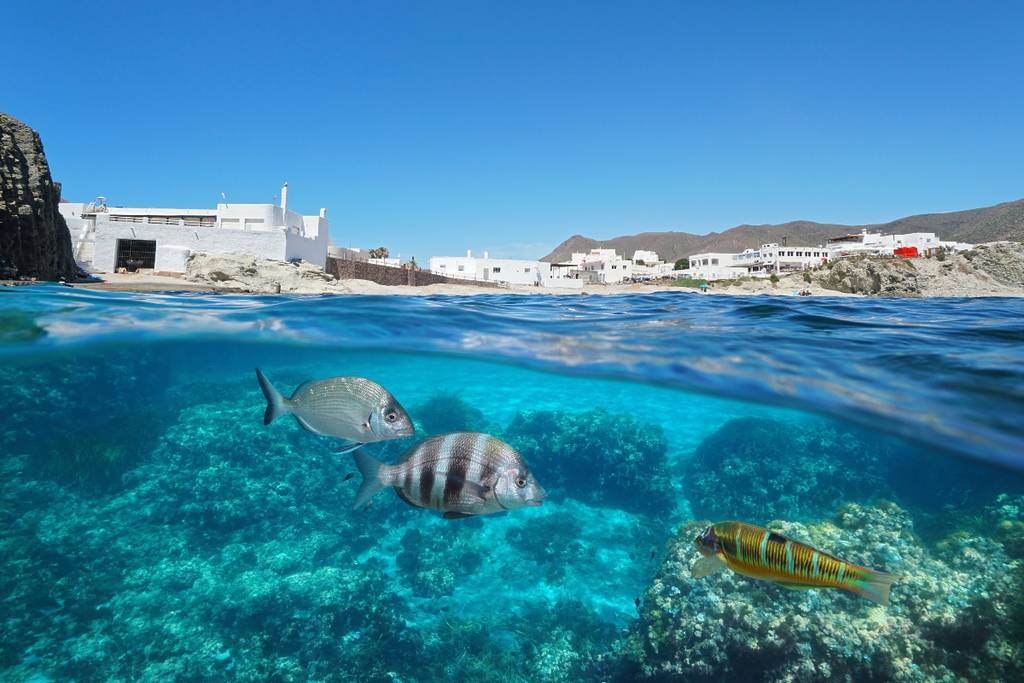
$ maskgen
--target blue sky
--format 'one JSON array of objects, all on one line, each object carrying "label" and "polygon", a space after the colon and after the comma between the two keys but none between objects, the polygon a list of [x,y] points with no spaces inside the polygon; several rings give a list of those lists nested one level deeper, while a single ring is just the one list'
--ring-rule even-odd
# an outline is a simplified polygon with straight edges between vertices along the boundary
[{"label": "blue sky", "polygon": [[601,238],[647,230],[713,231],[736,225],[802,219],[854,223],[882,221],[909,214],[976,207],[1024,197],[1024,3],[767,3],[599,2],[129,3],[12,1],[4,5],[4,84],[0,107],[40,130],[54,175],[70,199],[87,200],[102,193],[115,205],[213,207],[223,191],[234,202],[272,202],[282,181],[290,181],[290,206],[307,214],[327,206],[335,244],[367,247],[384,244],[407,258],[485,249],[504,256],[539,257],[574,232]]}]

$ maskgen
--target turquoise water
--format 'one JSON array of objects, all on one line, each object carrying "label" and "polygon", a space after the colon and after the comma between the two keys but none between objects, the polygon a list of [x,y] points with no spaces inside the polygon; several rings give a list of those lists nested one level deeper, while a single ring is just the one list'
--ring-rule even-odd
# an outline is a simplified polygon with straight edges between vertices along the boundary
[{"label": "turquoise water", "polygon": [[[1020,680],[1024,667],[1024,303],[1012,299],[922,300],[767,299],[670,293],[613,297],[275,297],[115,294],[42,286],[0,290],[0,395],[4,396],[0,629],[0,672],[8,680],[684,680]],[[489,432],[518,448],[549,495],[544,506],[452,522],[381,492],[363,512],[350,509],[360,479],[351,457],[287,419],[265,427],[256,366],[286,393],[305,380],[340,375],[366,376],[388,388],[416,420],[416,438],[363,447],[389,463],[424,436],[458,430]],[[769,527],[856,563],[901,575],[887,608],[837,590],[795,591],[725,572],[697,581],[688,573],[701,527],[729,518]]]}]

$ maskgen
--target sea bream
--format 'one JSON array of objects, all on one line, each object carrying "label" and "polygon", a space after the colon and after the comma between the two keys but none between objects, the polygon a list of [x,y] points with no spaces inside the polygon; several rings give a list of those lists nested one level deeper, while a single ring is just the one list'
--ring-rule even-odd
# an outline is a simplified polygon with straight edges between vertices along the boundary
[{"label": "sea bream", "polygon": [[764,528],[742,522],[728,521],[706,527],[694,540],[701,555],[690,570],[694,578],[703,578],[726,567],[739,574],[752,578],[772,581],[789,588],[835,588],[851,592],[882,605],[888,605],[891,586],[899,577],[844,561],[827,553]]},{"label": "sea bream", "polygon": [[290,398],[285,398],[273,385],[257,367],[256,375],[267,402],[263,425],[268,425],[281,416],[291,414],[303,428],[315,434],[340,439],[345,442],[335,451],[348,452],[364,444],[412,436],[415,431],[412,421],[404,409],[389,391],[377,383],[362,377],[343,376],[305,382],[296,389]]},{"label": "sea bream", "polygon": [[354,504],[355,509],[363,507],[382,488],[393,487],[400,498],[412,506],[437,510],[447,519],[452,519],[500,512],[522,507],[541,505],[546,495],[531,473],[519,453],[505,442],[487,434],[468,432],[456,432],[431,437],[413,447],[394,465],[384,464],[363,451],[356,451],[354,457],[363,479]]}]

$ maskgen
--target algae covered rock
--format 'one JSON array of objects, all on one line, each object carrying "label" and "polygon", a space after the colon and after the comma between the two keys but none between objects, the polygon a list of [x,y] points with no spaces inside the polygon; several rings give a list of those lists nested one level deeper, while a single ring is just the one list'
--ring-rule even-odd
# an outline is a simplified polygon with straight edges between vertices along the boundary
[{"label": "algae covered rock", "polygon": [[640,423],[629,415],[613,414],[603,410],[593,410],[582,414],[559,411],[527,411],[518,413],[506,431],[507,440],[524,456],[534,473],[548,490],[559,488],[568,496],[591,504],[617,507],[625,510],[658,515],[671,512],[676,505],[676,494],[669,476],[666,455],[667,443],[661,426]]},{"label": "algae covered rock", "polygon": [[740,519],[762,524],[771,519],[816,519],[842,501],[867,500],[888,493],[889,489],[882,475],[882,454],[877,443],[869,443],[862,436],[827,423],[811,422],[792,422],[762,418],[738,418],[730,421],[702,442],[685,466],[683,485],[696,516],[718,520]]},{"label": "algae covered rock", "polygon": [[725,571],[699,581],[690,577],[690,567],[697,556],[693,540],[703,525],[697,521],[683,525],[669,546],[666,560],[645,595],[640,619],[620,648],[621,670],[635,677],[674,680],[814,681],[829,678],[836,680],[1019,680],[1024,674],[1024,649],[1019,639],[1013,640],[1013,620],[1020,590],[1019,562],[1008,558],[998,543],[983,537],[960,537],[930,551],[917,540],[908,513],[893,504],[866,506],[851,504],[840,509],[832,520],[815,524],[775,523],[770,527],[795,539],[806,541],[847,560],[900,575],[887,608],[842,591],[821,589],[794,591],[768,582],[756,581]]},{"label": "algae covered rock", "polygon": [[481,411],[457,395],[450,393],[440,393],[432,396],[412,409],[411,413],[422,428],[422,435],[427,436],[460,431],[489,433],[491,429],[490,424]]}]

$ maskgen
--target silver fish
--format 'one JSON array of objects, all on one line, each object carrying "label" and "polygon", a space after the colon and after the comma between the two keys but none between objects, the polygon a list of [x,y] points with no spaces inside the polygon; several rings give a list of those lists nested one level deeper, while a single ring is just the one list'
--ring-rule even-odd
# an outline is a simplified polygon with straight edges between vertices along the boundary
[{"label": "silver fish", "polygon": [[268,403],[264,416],[264,425],[268,425],[280,416],[292,414],[302,427],[315,434],[337,438],[346,441],[335,451],[346,452],[368,443],[412,436],[415,430],[411,419],[395,398],[382,386],[366,378],[345,376],[305,382],[296,389],[290,398],[285,398],[257,367],[256,376]]},{"label": "silver fish", "polygon": [[361,451],[353,454],[363,479],[354,504],[355,510],[364,507],[374,495],[384,487],[393,487],[400,498],[412,506],[440,510],[446,519],[488,514],[528,506],[540,506],[547,494],[533,477],[519,453],[505,442],[487,434],[468,432],[455,432],[429,438],[410,449],[396,465],[387,465]]}]

